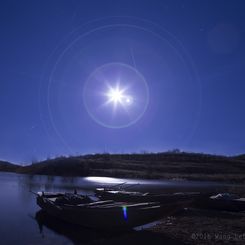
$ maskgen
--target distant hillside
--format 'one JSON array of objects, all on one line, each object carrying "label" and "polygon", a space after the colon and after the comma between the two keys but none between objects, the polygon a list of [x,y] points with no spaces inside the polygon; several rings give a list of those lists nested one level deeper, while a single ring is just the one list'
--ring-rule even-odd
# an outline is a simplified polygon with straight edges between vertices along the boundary
[{"label": "distant hillside", "polygon": [[33,174],[48,175],[69,176],[84,176],[88,175],[88,171],[87,171],[89,168],[88,164],[79,157],[60,157],[58,158],[44,161],[26,166],[21,167],[18,171],[20,173]]},{"label": "distant hillside", "polygon": [[4,161],[0,161],[0,171],[10,172],[14,172],[21,166],[17,165]]},{"label": "distant hillside", "polygon": [[30,165],[17,168],[12,170],[19,173],[48,175],[71,176],[104,176],[117,177],[140,178],[153,178],[176,179],[180,178],[198,180],[213,180],[239,182],[245,182],[245,159],[239,157],[230,157],[196,153],[174,152],[166,152],[153,154],[149,153],[141,154],[99,154],[70,157],[61,157],[36,163]]},{"label": "distant hillside", "polygon": [[245,162],[245,154],[243,154],[241,155],[236,156],[233,158],[240,160],[244,160]]}]

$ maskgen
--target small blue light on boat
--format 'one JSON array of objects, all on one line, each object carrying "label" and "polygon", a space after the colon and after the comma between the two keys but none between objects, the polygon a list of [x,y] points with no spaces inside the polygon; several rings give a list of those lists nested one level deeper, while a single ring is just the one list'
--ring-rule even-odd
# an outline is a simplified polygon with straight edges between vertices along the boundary
[{"label": "small blue light on boat", "polygon": [[127,214],[127,207],[125,206],[122,207],[123,211],[123,215],[125,220],[127,220],[128,219]]}]

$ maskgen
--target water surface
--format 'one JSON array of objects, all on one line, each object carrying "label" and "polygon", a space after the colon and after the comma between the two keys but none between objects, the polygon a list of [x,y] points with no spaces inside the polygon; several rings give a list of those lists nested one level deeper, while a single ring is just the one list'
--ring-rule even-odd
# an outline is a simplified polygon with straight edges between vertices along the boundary
[{"label": "water surface", "polygon": [[[93,194],[94,187],[109,186],[124,183],[127,185],[132,184],[131,190],[139,190],[159,192],[188,191],[208,191],[223,188],[223,185],[210,182],[176,181],[164,181],[142,180],[95,177],[77,178],[68,177],[36,176],[23,175],[12,173],[6,173],[0,172],[0,243],[5,245],[12,244],[95,244],[112,244],[129,240],[131,236],[135,239],[143,240],[142,244],[146,244],[147,239],[142,237],[152,235],[147,233],[137,233],[127,234],[125,239],[125,234],[117,234],[103,233],[75,226],[58,221],[44,214],[36,204],[35,196],[29,190],[36,192],[41,190],[46,191],[58,191],[73,192],[75,188],[80,193]],[[154,244],[158,244],[157,241],[162,242],[162,238],[155,236],[149,240],[156,239]],[[140,241],[136,240],[135,244]]]}]

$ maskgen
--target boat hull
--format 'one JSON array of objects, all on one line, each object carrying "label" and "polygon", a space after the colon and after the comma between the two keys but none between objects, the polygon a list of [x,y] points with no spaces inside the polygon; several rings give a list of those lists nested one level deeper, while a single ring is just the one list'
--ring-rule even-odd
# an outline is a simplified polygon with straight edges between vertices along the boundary
[{"label": "boat hull", "polygon": [[223,200],[207,198],[206,199],[202,199],[197,201],[195,204],[196,207],[206,209],[210,209],[224,211],[236,212],[240,212],[245,211],[245,200],[241,200],[237,199],[233,200]]},{"label": "boat hull", "polygon": [[199,196],[200,196],[200,193],[186,193],[166,194],[149,194],[143,195],[140,193],[129,192],[117,191],[98,191],[97,189],[96,193],[97,197],[98,197],[102,200],[126,201],[129,202],[155,202],[166,203],[180,202],[184,201],[193,200]]},{"label": "boat hull", "polygon": [[67,222],[87,227],[99,229],[121,230],[127,229],[131,229],[134,227],[149,223],[168,215],[172,214],[181,208],[184,204],[175,204],[158,205],[154,203],[147,203],[138,205],[121,203],[114,203],[114,202],[102,205],[97,205],[94,202],[93,205],[87,204],[75,206],[71,205],[55,205],[55,203],[44,197],[38,195],[37,200],[37,204],[45,211],[49,214],[59,219],[61,219]]}]

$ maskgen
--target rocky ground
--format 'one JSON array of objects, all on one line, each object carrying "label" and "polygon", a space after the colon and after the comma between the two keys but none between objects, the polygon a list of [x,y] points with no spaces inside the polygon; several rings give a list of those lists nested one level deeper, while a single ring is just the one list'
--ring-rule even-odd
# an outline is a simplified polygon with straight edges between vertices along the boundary
[{"label": "rocky ground", "polygon": [[174,216],[163,219],[161,223],[149,229],[151,231],[155,233],[162,234],[169,238],[173,240],[180,241],[186,244],[196,244],[200,245],[215,244],[234,244],[239,245],[245,244],[245,213],[240,213],[222,212],[207,210],[190,209],[186,209]]}]

